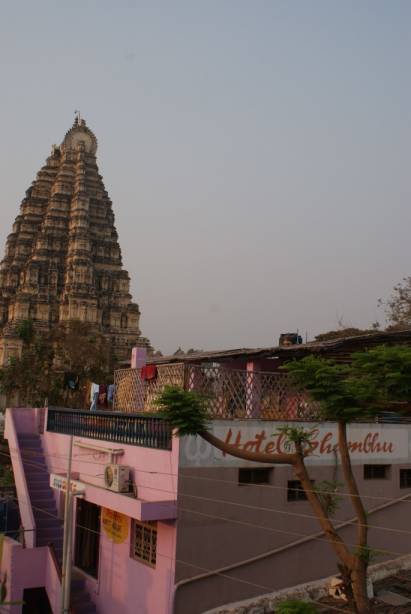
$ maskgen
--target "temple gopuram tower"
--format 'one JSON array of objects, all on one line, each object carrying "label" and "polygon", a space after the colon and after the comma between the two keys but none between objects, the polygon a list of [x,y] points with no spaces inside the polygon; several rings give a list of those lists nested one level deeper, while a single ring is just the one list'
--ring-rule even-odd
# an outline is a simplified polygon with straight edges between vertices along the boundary
[{"label": "temple gopuram tower", "polygon": [[149,340],[141,336],[139,325],[140,312],[137,304],[133,303],[129,290],[130,280],[128,273],[122,267],[121,252],[115,227],[111,201],[104,186],[96,161],[97,139],[83,119],[76,117],[73,127],[67,132],[61,146],[53,146],[51,154],[27,192],[7,240],[5,256],[0,265],[0,366],[10,357],[19,353],[21,342],[16,335],[16,328],[21,321],[31,319],[37,330],[47,331],[57,324],[77,319],[89,323],[91,327],[103,333],[111,344],[115,361],[128,360],[132,346],[138,345],[150,348]]}]

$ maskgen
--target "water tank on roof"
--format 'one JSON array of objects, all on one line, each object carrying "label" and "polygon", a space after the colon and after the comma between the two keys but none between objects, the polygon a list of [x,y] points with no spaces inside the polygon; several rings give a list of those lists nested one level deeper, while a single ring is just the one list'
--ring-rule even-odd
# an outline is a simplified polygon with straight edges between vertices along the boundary
[{"label": "water tank on roof", "polygon": [[303,343],[303,341],[302,336],[297,333],[285,333],[280,335],[279,342],[279,346],[284,347],[301,344]]}]

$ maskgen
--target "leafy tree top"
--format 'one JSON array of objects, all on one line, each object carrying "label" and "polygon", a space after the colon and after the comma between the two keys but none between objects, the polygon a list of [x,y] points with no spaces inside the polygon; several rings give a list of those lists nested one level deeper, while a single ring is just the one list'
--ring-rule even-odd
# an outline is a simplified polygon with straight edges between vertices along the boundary
[{"label": "leafy tree top", "polygon": [[322,418],[326,420],[337,420],[348,422],[356,418],[366,419],[382,409],[383,405],[395,402],[406,403],[411,397],[411,348],[406,346],[379,346],[368,351],[353,353],[350,364],[342,364],[332,360],[310,355],[301,360],[291,362],[284,366],[297,386],[309,392],[310,396],[322,405]]},{"label": "leafy tree top", "polygon": [[159,407],[161,416],[168,421],[172,428],[178,429],[179,436],[190,435],[196,435],[207,430],[207,419],[206,399],[201,395],[194,391],[187,391],[177,386],[165,386],[162,392],[154,403]]}]

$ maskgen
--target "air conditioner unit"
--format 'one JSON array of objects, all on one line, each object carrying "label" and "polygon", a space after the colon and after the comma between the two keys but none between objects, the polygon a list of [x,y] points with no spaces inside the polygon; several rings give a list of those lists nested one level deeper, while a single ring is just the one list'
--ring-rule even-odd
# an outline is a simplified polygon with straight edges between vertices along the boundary
[{"label": "air conditioner unit", "polygon": [[116,492],[129,492],[130,476],[130,469],[128,466],[116,464],[110,464],[105,467],[104,476],[104,482],[106,488]]}]

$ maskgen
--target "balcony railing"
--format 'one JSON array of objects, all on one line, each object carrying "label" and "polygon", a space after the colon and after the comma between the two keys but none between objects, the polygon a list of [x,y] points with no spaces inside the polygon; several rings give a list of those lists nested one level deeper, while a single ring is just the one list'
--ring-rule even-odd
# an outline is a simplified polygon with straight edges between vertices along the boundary
[{"label": "balcony railing", "polygon": [[233,370],[212,365],[201,365],[179,364],[159,365],[154,380],[143,381],[137,369],[124,369],[115,372],[115,387],[114,410],[118,412],[131,412],[158,411],[155,401],[166,385],[176,385],[188,390],[196,390],[206,396],[210,419],[252,419],[308,421],[319,419],[320,409],[319,404],[311,400],[308,395],[294,388],[287,374],[275,372],[261,372]]},{"label": "balcony railing", "polygon": [[47,421],[47,431],[56,433],[101,440],[123,444],[134,445],[165,450],[171,450],[171,430],[167,422],[160,418],[154,416],[140,415],[136,413],[130,414],[101,411],[94,412],[61,408],[49,407]]}]

